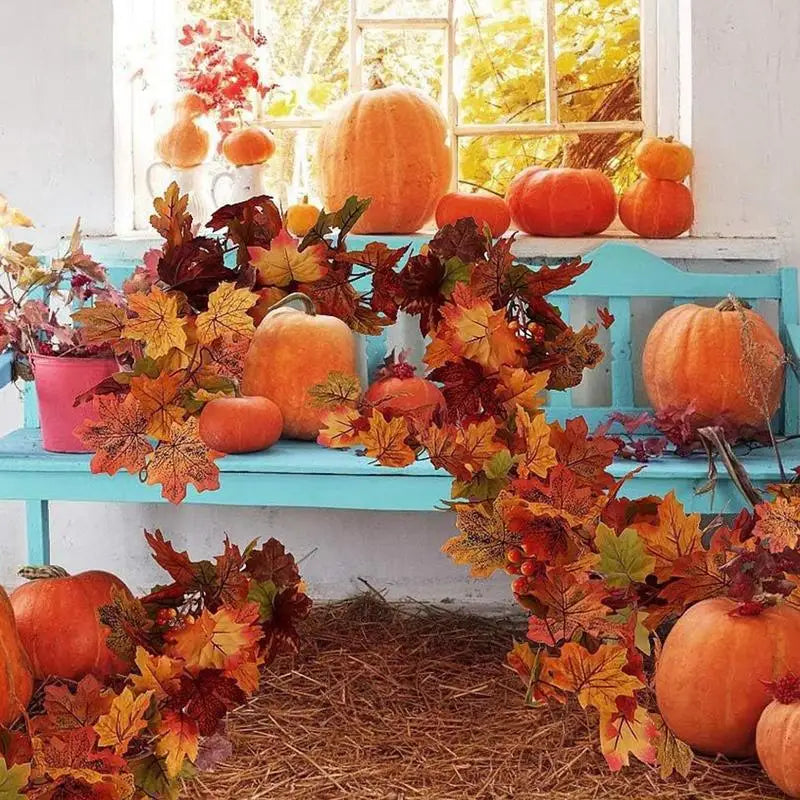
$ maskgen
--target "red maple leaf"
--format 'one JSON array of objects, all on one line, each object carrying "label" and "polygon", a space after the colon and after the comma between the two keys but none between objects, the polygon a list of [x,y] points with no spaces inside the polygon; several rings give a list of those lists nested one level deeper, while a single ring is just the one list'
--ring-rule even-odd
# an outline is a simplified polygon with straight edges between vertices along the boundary
[{"label": "red maple leaf", "polygon": [[606,489],[613,485],[613,477],[604,470],[610,465],[617,451],[617,444],[609,439],[589,435],[587,423],[582,416],[567,421],[563,429],[558,421],[554,422],[551,427],[551,445],[555,448],[559,463],[573,473],[580,483],[599,489]]},{"label": "red maple leaf", "polygon": [[178,691],[167,700],[169,707],[183,714],[196,723],[201,736],[211,736],[217,729],[218,724],[228,712],[245,701],[246,695],[233,679],[224,675],[219,669],[203,669],[195,676],[185,674],[181,676]]},{"label": "red maple leaf", "polygon": [[312,602],[309,597],[292,586],[284,590],[277,595],[274,600],[272,617],[262,624],[265,636],[262,646],[264,651],[265,663],[269,665],[280,652],[296,653],[299,649],[300,638],[296,628],[297,623],[306,618],[311,610]]}]

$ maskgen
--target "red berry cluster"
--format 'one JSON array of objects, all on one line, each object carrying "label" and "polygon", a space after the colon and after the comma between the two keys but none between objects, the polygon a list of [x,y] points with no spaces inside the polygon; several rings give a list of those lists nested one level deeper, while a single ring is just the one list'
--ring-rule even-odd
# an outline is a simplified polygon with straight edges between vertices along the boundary
[{"label": "red berry cluster", "polygon": [[188,625],[192,624],[196,621],[194,616],[190,614],[179,614],[175,608],[161,608],[156,614],[155,621],[158,626],[174,630],[181,629]]},{"label": "red berry cluster", "polygon": [[512,591],[518,595],[525,594],[528,590],[541,570],[541,563],[533,555],[532,549],[523,542],[519,547],[511,547],[506,553],[507,563],[505,569],[507,574],[521,576],[512,582]]},{"label": "red berry cluster", "polygon": [[776,700],[783,704],[791,704],[800,700],[800,677],[789,672],[788,674],[771,683],[767,683],[767,685]]}]

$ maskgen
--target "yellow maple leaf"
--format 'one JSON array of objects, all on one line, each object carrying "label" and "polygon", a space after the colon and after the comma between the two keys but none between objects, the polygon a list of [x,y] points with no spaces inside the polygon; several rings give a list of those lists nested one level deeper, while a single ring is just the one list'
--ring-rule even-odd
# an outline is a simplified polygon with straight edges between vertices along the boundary
[{"label": "yellow maple leaf", "polygon": [[631,718],[627,715],[620,712],[601,712],[599,721],[601,750],[611,770],[618,771],[624,766],[629,766],[631,754],[644,763],[651,764],[656,762],[656,743],[659,733],[648,712],[643,708],[637,705]]},{"label": "yellow maple leaf", "polygon": [[193,762],[197,759],[199,747],[199,732],[197,724],[190,718],[179,712],[172,710],[166,710],[162,714],[158,729],[160,734],[155,745],[155,754],[164,759],[167,775],[170,779],[174,779],[180,774],[186,758]]},{"label": "yellow maple leaf", "polygon": [[516,420],[518,433],[524,446],[524,452],[520,452],[516,457],[519,477],[526,478],[532,474],[542,478],[546,477],[550,468],[557,464],[556,450],[550,445],[551,430],[543,413],[535,413],[532,418],[522,406],[517,406]]},{"label": "yellow maple leaf", "polygon": [[377,460],[381,465],[391,467],[401,467],[409,465],[415,461],[415,452],[404,442],[409,435],[406,419],[400,416],[388,421],[378,409],[373,409],[368,430],[360,433],[359,440],[365,447],[366,455]]},{"label": "yellow maple leaf", "polygon": [[500,377],[501,381],[496,390],[496,394],[503,403],[508,412],[512,414],[516,407],[520,406],[528,411],[535,411],[543,405],[545,399],[543,393],[547,386],[550,374],[548,370],[532,373],[522,368],[512,368],[503,366],[500,370]]},{"label": "yellow maple leaf", "polygon": [[480,578],[489,577],[493,572],[504,567],[506,563],[506,553],[509,548],[521,544],[521,535],[510,531],[492,503],[482,504],[471,504],[463,503],[455,506],[457,517],[456,524],[460,534],[451,538],[440,549],[457,564],[470,565],[470,576]]},{"label": "yellow maple leaf", "polygon": [[174,424],[182,422],[186,415],[186,409],[180,405],[180,396],[183,386],[183,373],[171,373],[163,372],[155,378],[144,375],[132,377],[130,381],[131,393],[139,403],[142,412],[148,419],[147,433],[157,439],[167,439]]},{"label": "yellow maple leaf", "polygon": [[251,265],[258,271],[260,283],[266,286],[286,287],[292,282],[305,283],[317,281],[327,273],[327,267],[325,261],[325,247],[321,245],[314,245],[299,252],[298,248],[299,242],[284,229],[272,241],[269,249],[254,246],[248,248]]},{"label": "yellow maple leaf", "polygon": [[778,496],[773,502],[760,504],[755,508],[757,520],[754,529],[754,535],[766,544],[771,553],[780,553],[786,548],[794,548],[800,538],[800,499],[796,498],[788,499]]},{"label": "yellow maple leaf", "polygon": [[135,313],[136,317],[128,320],[122,333],[125,338],[145,342],[145,355],[155,359],[165,355],[173,348],[182,349],[186,344],[187,339],[184,320],[178,315],[178,304],[176,296],[162,292],[158,287],[154,287],[147,293],[138,292],[129,296],[128,301],[130,310]]},{"label": "yellow maple leaf", "polygon": [[149,692],[153,693],[157,700],[165,699],[177,684],[179,676],[182,674],[184,667],[182,662],[165,655],[153,655],[139,645],[136,651],[135,662],[140,674],[132,674],[131,681],[133,690],[137,695]]},{"label": "yellow maple leaf", "polygon": [[494,438],[497,432],[497,425],[493,417],[479,422],[471,423],[458,431],[456,443],[458,447],[458,454],[465,468],[474,474],[480,470],[486,462],[496,453],[503,449],[505,445]]},{"label": "yellow maple leaf", "polygon": [[544,661],[541,680],[565,692],[575,693],[583,709],[592,706],[602,712],[617,712],[616,698],[621,697],[634,697],[635,691],[645,687],[639,679],[622,671],[628,660],[627,650],[620,645],[602,644],[595,653],[591,653],[578,643],[569,642],[562,647],[560,656],[548,656]]},{"label": "yellow maple leaf", "polygon": [[259,296],[246,288],[237,288],[233,282],[223,282],[209,296],[208,310],[198,315],[196,323],[196,333],[198,341],[202,344],[209,344],[218,338],[236,335],[252,336],[255,330],[254,322],[247,312],[258,302]]},{"label": "yellow maple leaf", "polygon": [[662,779],[667,779],[674,771],[686,778],[689,774],[694,757],[693,750],[688,744],[677,738],[667,726],[660,714],[651,713],[650,717],[657,731],[656,745],[657,749],[657,761]]},{"label": "yellow maple leaf", "polygon": [[347,448],[359,442],[359,431],[354,427],[354,423],[361,418],[360,412],[350,406],[343,405],[324,411],[321,416],[321,428],[316,442],[323,446],[331,448]]},{"label": "yellow maple leaf", "polygon": [[122,308],[107,301],[99,301],[94,306],[78,309],[72,313],[72,319],[80,323],[80,333],[83,341],[89,344],[103,344],[117,341],[122,336],[128,320],[127,312]]},{"label": "yellow maple leaf", "polygon": [[121,694],[114,698],[108,713],[100,717],[94,728],[98,736],[98,745],[104,747],[112,747],[118,755],[122,756],[126,753],[132,739],[147,727],[148,722],[146,717],[154,691],[147,691],[142,694],[135,696],[130,688],[126,687]]}]

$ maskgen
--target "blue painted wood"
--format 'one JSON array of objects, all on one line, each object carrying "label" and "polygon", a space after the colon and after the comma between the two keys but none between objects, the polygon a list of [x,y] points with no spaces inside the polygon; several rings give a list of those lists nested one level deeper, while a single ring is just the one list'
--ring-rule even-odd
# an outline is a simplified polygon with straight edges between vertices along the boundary
[{"label": "blue painted wood", "polygon": [[612,405],[615,409],[634,406],[634,393],[633,372],[631,354],[631,303],[628,297],[609,297],[608,308],[615,319],[609,331],[611,344]]},{"label": "blue painted wood", "polygon": [[800,303],[798,299],[798,273],[796,269],[785,268],[780,271],[782,294],[779,317],[780,321],[780,332],[791,361],[786,374],[786,383],[783,400],[783,430],[788,434],[800,434],[800,384],[797,371],[800,367],[800,338],[797,333],[800,320]]},{"label": "blue painted wood", "polygon": [[13,381],[13,366],[14,358],[11,352],[8,351],[0,353],[0,389]]},{"label": "blue painted wood", "polygon": [[49,501],[40,499],[26,500],[26,516],[27,552],[28,564],[34,566],[49,565],[50,559]]}]

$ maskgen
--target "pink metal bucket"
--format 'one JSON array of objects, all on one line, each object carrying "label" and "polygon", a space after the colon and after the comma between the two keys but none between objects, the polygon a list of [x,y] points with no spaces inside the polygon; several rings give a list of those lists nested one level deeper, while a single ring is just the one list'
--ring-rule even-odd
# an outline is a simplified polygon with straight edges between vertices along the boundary
[{"label": "pink metal bucket", "polygon": [[90,452],[74,434],[74,430],[87,418],[97,419],[91,402],[74,407],[73,403],[77,396],[89,390],[106,378],[120,370],[114,358],[77,358],[34,355],[32,361],[43,445],[44,449],[50,452],[69,453],[79,453]]}]

